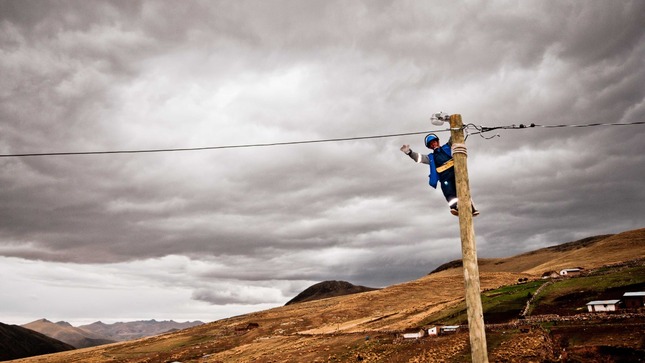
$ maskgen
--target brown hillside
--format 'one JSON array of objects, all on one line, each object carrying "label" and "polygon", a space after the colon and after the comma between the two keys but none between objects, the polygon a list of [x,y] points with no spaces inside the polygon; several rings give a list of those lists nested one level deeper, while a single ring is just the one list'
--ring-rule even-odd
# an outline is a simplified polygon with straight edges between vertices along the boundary
[{"label": "brown hillside", "polygon": [[[421,342],[402,341],[398,332],[420,326],[429,315],[463,301],[464,283],[459,267],[422,277],[417,280],[388,287],[381,290],[300,303],[222,320],[174,333],[132,341],[35,358],[15,361],[24,363],[83,362],[220,362],[414,362],[437,361],[454,362],[469,361],[468,334],[464,332]],[[488,289],[513,284],[528,271],[537,278],[543,270],[574,265],[588,268],[645,257],[645,228],[600,239],[594,243],[580,244],[579,248],[547,249],[525,254],[512,258],[487,260],[481,267],[481,289]],[[508,361],[543,361],[556,359],[545,346],[545,330],[528,329],[520,334],[507,334],[507,329],[490,333],[489,357],[507,358],[513,355],[518,359]]]},{"label": "brown hillside", "polygon": [[588,246],[573,250],[564,252],[551,260],[525,272],[530,273],[539,274],[542,270],[553,269],[558,269],[576,266],[580,266],[587,269],[601,267],[601,266],[645,257],[645,229],[641,229],[613,235],[600,240]]},{"label": "brown hillside", "polygon": [[[397,335],[388,333],[417,325],[431,313],[462,300],[463,290],[463,279],[457,276],[426,276],[418,280],[393,286],[380,290],[295,304],[218,321],[178,332],[144,339],[84,349],[66,353],[15,361],[48,363],[53,362],[82,362],[86,363],[111,361],[128,362],[161,362],[176,361],[223,362],[277,361],[282,362],[314,362],[319,354],[347,354],[348,347],[363,345],[367,336],[380,336],[391,344]],[[513,273],[491,273],[481,276],[481,288],[492,288],[512,283],[518,279]],[[413,353],[393,350],[389,353],[401,358]]]},{"label": "brown hillside", "polygon": [[[596,236],[541,249],[507,258],[479,259],[479,267],[480,273],[487,272],[505,272],[520,273],[539,276],[544,272],[553,270],[558,271],[564,268],[579,267],[591,269],[624,261],[645,258],[645,228],[611,235]],[[462,275],[461,261],[453,261],[446,264],[444,268],[439,268],[433,274],[441,276]]]}]

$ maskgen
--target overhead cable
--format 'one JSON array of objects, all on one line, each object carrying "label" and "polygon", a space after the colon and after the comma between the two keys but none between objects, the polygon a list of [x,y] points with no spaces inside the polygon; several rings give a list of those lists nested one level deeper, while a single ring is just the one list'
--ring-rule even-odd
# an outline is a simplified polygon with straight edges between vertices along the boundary
[{"label": "overhead cable", "polygon": [[[96,151],[55,152],[30,153],[0,154],[0,158],[19,157],[58,156],[85,155],[120,154],[153,153],[191,151],[215,150],[228,149],[263,147],[307,144],[335,142],[372,139],[385,138],[425,134],[432,131],[420,131],[414,132],[353,137],[308,140],[267,143],[245,144],[198,147],[176,148],[152,149],[126,150]],[[431,132],[437,132],[450,131],[449,128],[444,130],[436,130]]]},{"label": "overhead cable", "polygon": [[[23,157],[58,156],[89,155],[118,154],[157,153],[171,152],[194,151],[264,147],[294,145],[350,141],[372,139],[386,138],[426,134],[430,132],[446,132],[452,129],[448,129],[389,134],[365,136],[340,138],[335,138],[293,141],[266,143],[244,144],[215,146],[172,148],[125,150],[89,151],[55,152],[23,153],[5,154],[0,154],[0,158]],[[619,126],[640,125],[645,124],[645,121],[625,123],[598,123],[571,125],[564,124],[556,125],[541,125],[532,123],[528,125],[521,124],[517,125],[495,126],[491,127],[476,125],[471,123],[463,126],[466,130],[473,128],[478,131],[467,133],[470,135],[474,135],[478,134],[484,138],[489,139],[500,135],[495,135],[487,138],[482,134],[492,131],[501,129],[508,130],[515,130],[533,128],[578,128],[602,126]]]},{"label": "overhead cable", "polygon": [[546,125],[535,124],[533,123],[527,125],[523,124],[515,124],[503,126],[495,126],[491,127],[475,125],[471,123],[464,126],[465,129],[472,128],[476,129],[478,132],[470,132],[469,135],[475,135],[479,134],[482,138],[490,139],[494,137],[499,137],[499,133],[490,137],[484,137],[483,134],[488,132],[501,129],[506,130],[516,130],[534,128],[582,128],[602,126],[624,126],[641,125],[645,124],[645,121],[635,121],[637,122],[623,123],[601,123],[579,124],[568,124]]}]

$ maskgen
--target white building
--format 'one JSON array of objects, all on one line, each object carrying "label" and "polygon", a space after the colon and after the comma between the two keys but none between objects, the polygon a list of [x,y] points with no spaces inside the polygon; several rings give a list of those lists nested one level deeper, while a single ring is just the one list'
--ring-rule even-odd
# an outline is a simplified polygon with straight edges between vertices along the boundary
[{"label": "white building", "polygon": [[438,330],[436,326],[435,327],[429,328],[427,332],[429,336],[434,336],[438,335]]},{"label": "white building", "polygon": [[641,308],[645,306],[645,291],[641,291],[637,292],[625,292],[623,295],[623,301],[626,308]]},{"label": "white building", "polygon": [[457,326],[441,326],[439,330],[440,334],[451,333],[457,332],[459,330],[460,326],[456,325]]},{"label": "white building", "polygon": [[560,271],[560,275],[563,276],[579,274],[581,271],[581,269],[579,268],[569,268],[567,269],[563,269]]},{"label": "white building", "polygon": [[618,307],[619,300],[600,300],[596,301],[592,301],[586,304],[589,312],[597,312],[616,311]]},{"label": "white building", "polygon": [[423,329],[422,329],[417,332],[403,333],[403,338],[408,339],[418,339],[424,336],[425,333]]}]

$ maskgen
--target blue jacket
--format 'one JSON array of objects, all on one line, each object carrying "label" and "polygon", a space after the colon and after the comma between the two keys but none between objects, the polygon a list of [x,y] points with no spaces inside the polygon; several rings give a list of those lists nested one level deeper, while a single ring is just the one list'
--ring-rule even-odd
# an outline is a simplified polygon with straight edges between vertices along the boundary
[{"label": "blue jacket", "polygon": [[[429,181],[429,185],[436,189],[439,179],[439,175],[436,169],[433,153],[428,154],[428,159],[430,168]],[[451,146],[449,142],[440,147],[448,156],[452,156]]]}]

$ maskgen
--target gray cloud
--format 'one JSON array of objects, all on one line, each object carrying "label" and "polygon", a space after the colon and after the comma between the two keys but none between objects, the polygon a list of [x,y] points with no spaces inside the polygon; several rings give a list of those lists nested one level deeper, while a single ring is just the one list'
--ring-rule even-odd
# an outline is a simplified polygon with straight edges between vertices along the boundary
[{"label": "gray cloud", "polygon": [[[89,3],[78,1],[55,2],[1,1],[0,6],[0,74],[0,153],[142,149],[245,144],[388,134],[432,129],[427,116],[436,111],[462,114],[465,122],[489,126],[533,123],[546,125],[644,121],[645,87],[644,5],[636,1],[567,1],[554,3],[472,2],[341,2],[253,1],[191,2],[142,1]],[[377,287],[416,278],[460,255],[457,220],[448,214],[442,194],[427,187],[427,166],[415,164],[397,150],[402,143],[424,152],[420,136],[290,146],[151,154],[0,158],[0,255],[73,266],[127,264],[127,270],[144,262],[181,255],[200,267],[198,272],[185,270],[185,262],[168,263],[178,273],[144,278],[190,292],[193,301],[232,307],[284,302],[313,282],[335,278]],[[475,223],[480,256],[504,256],[595,234],[613,233],[642,227],[645,129],[641,126],[617,127],[499,130],[500,137],[487,140],[471,134],[468,139],[471,189],[482,214]]]}]

